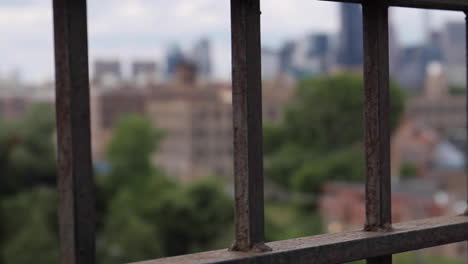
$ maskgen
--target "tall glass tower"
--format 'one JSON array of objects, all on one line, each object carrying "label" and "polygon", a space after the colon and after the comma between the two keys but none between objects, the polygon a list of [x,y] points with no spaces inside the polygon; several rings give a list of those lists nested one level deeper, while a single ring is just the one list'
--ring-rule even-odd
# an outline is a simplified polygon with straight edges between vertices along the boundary
[{"label": "tall glass tower", "polygon": [[340,3],[341,26],[338,59],[338,64],[346,68],[352,68],[361,66],[363,63],[363,36],[362,13],[361,6],[357,4],[345,3]]}]

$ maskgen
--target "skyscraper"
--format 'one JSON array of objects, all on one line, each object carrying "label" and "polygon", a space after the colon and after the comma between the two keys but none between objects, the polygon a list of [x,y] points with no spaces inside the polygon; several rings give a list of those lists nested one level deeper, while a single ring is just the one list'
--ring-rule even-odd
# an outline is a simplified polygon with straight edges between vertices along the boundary
[{"label": "skyscraper", "polygon": [[100,82],[104,80],[104,79],[111,78],[115,80],[120,80],[123,78],[122,73],[120,61],[116,60],[96,60],[94,64],[94,79]]},{"label": "skyscraper", "polygon": [[340,42],[338,56],[338,64],[343,67],[348,68],[353,68],[361,66],[363,63],[363,44],[362,13],[361,6],[357,4],[345,3],[340,4],[341,21]]},{"label": "skyscraper", "polygon": [[138,78],[143,75],[147,76],[148,75],[152,75],[156,74],[157,68],[156,62],[152,61],[142,60],[137,60],[139,61],[134,61],[132,64],[132,75],[134,79]]},{"label": "skyscraper", "polygon": [[328,72],[330,66],[328,61],[330,48],[330,43],[329,36],[324,33],[320,33],[316,34],[313,34],[308,37],[309,43],[308,51],[306,56],[311,60],[315,61],[316,66],[315,67],[317,73],[324,73]]},{"label": "skyscraper", "polygon": [[280,48],[279,55],[279,62],[280,72],[284,72],[283,73],[291,71],[293,67],[292,64],[293,56],[296,49],[296,43],[292,41],[288,41]]},{"label": "skyscraper", "polygon": [[206,79],[210,77],[212,72],[211,57],[211,45],[209,40],[205,38],[204,38],[195,44],[195,45],[193,49],[192,59],[197,69],[197,73],[201,78]]},{"label": "skyscraper", "polygon": [[313,57],[322,56],[328,53],[329,49],[329,37],[327,34],[323,33],[319,33],[317,34],[313,34],[308,37],[310,42],[308,55],[309,57]]},{"label": "skyscraper", "polygon": [[263,81],[264,80],[271,80],[278,76],[280,64],[278,52],[272,49],[268,48],[262,47],[261,52],[262,74]]},{"label": "skyscraper", "polygon": [[155,82],[156,81],[157,73],[157,66],[156,62],[149,60],[137,60],[132,63],[132,78],[136,83],[141,85],[143,86],[149,83]]},{"label": "skyscraper", "polygon": [[450,85],[461,86],[466,86],[466,72],[465,51],[466,44],[465,34],[465,22],[448,22],[445,27],[442,48],[443,49],[444,63],[446,70],[448,81]]},{"label": "skyscraper", "polygon": [[167,77],[169,78],[173,78],[176,72],[178,66],[185,61],[185,58],[183,53],[178,45],[173,45],[169,50],[166,59],[166,63],[167,67],[166,69]]}]

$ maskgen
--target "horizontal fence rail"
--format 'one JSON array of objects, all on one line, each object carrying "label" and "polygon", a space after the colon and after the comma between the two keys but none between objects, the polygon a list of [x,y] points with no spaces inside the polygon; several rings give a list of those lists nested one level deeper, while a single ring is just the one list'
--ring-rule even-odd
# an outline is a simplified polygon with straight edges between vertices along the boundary
[{"label": "horizontal fence rail", "polygon": [[343,2],[353,3],[380,2],[384,3],[390,6],[394,6],[416,8],[435,9],[446,10],[459,11],[463,11],[468,10],[468,1],[464,0],[320,0],[320,1]]},{"label": "horizontal fence rail", "polygon": [[468,216],[456,216],[452,217],[443,217],[413,221],[395,224],[392,232],[378,232],[356,231],[322,235],[267,243],[273,250],[272,252],[260,253],[245,253],[222,250],[193,254],[134,263],[135,264],[213,264],[217,263],[230,264],[282,264],[286,263],[303,264],[328,264],[348,262],[367,258],[393,254],[463,241],[468,237]]}]

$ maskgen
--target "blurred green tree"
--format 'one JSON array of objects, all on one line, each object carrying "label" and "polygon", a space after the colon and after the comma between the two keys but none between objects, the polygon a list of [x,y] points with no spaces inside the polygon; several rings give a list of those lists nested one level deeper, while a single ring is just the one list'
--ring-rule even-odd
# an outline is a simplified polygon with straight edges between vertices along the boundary
[{"label": "blurred green tree", "polygon": [[[55,129],[53,106],[46,104],[37,104],[31,106],[23,117],[17,120],[6,120],[0,119],[0,202],[0,248],[1,252],[0,263],[30,263],[27,257],[39,254],[40,250],[44,250],[44,262],[41,257],[36,263],[55,263],[52,260],[57,249],[53,235],[45,225],[49,221],[42,218],[49,215],[50,211],[42,213],[38,211],[46,206],[48,198],[45,190],[38,191],[37,188],[51,186],[55,187],[56,173],[56,166],[53,134]],[[21,221],[14,220],[11,215],[18,217]],[[14,229],[15,237],[10,235]],[[19,212],[24,216],[15,216]],[[24,201],[30,200],[29,205]],[[56,213],[51,209],[55,218]],[[35,245],[36,241],[41,245]],[[21,248],[23,253],[19,254]],[[31,254],[23,252],[34,252]],[[45,209],[50,210],[50,206]]]},{"label": "blurred green tree", "polygon": [[104,188],[111,197],[120,187],[131,185],[137,188],[142,187],[146,183],[144,179],[150,177],[156,169],[152,165],[150,158],[159,145],[163,135],[162,131],[154,127],[149,120],[143,117],[134,115],[130,115],[122,117],[118,120],[113,132],[113,135],[109,143],[107,150],[107,157],[111,170],[110,174],[105,176]]},{"label": "blurred green tree", "polygon": [[14,194],[22,190],[38,185],[55,185],[56,175],[56,159],[55,155],[53,134],[55,130],[54,112],[52,106],[47,104],[38,104],[30,107],[25,116],[18,120],[12,121],[0,120],[0,196]]},{"label": "blurred green tree", "polygon": [[1,201],[0,205],[1,217],[1,221],[4,228],[3,238],[4,242],[0,252],[3,263],[14,264],[28,264],[32,263],[43,264],[49,264],[58,263],[58,249],[57,226],[56,210],[57,202],[55,191],[49,188],[43,187],[37,187],[30,190],[22,192]]},{"label": "blurred green tree", "polygon": [[[364,157],[361,145],[363,134],[363,115],[364,95],[363,82],[361,77],[349,74],[343,74],[330,77],[320,77],[299,82],[294,100],[286,106],[283,121],[277,125],[269,124],[265,126],[265,164],[267,177],[277,183],[289,189],[301,192],[316,193],[320,191],[321,185],[325,180],[345,180],[356,181],[364,178]],[[391,128],[395,129],[404,110],[404,94],[393,82],[390,86],[391,106]]]},{"label": "blurred green tree", "polygon": [[222,184],[212,179],[207,179],[187,184],[182,184],[170,178],[161,170],[153,165],[150,159],[151,155],[156,151],[163,134],[160,130],[153,128],[150,122],[142,117],[126,116],[121,119],[116,127],[107,151],[111,172],[107,175],[101,175],[99,180],[102,189],[106,191],[105,198],[108,202],[104,210],[103,228],[100,233],[98,246],[100,260],[104,263],[122,263],[212,249],[232,224],[232,200],[224,193]]},{"label": "blurred green tree", "polygon": [[401,165],[400,172],[400,177],[403,179],[412,179],[417,178],[418,174],[418,169],[417,165],[411,162],[405,162]]},{"label": "blurred green tree", "polygon": [[127,187],[120,189],[110,203],[101,237],[100,256],[103,263],[123,263],[160,257],[183,254],[228,246],[216,244],[221,238],[233,223],[232,200],[224,193],[221,185],[212,179],[207,179],[184,185],[158,179],[159,175],[147,181],[143,187],[138,189]]}]

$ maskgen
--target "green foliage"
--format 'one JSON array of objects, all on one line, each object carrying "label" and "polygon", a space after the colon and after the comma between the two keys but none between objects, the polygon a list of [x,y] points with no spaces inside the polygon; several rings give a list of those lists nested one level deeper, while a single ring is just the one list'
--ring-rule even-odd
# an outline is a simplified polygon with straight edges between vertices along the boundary
[{"label": "green foliage", "polygon": [[58,249],[55,228],[57,223],[56,218],[54,191],[49,190],[46,186],[55,186],[56,172],[55,151],[53,134],[55,127],[53,107],[45,104],[32,105],[23,118],[16,120],[0,120],[0,263],[57,263]]},{"label": "green foliage", "polygon": [[13,194],[23,189],[39,184],[54,185],[56,176],[56,168],[53,132],[55,130],[54,113],[51,105],[39,104],[31,107],[24,118],[16,121],[0,121],[0,196],[4,195]]},{"label": "green foliage", "polygon": [[363,157],[363,152],[358,146],[352,146],[342,150],[330,153],[326,156],[321,157],[317,157],[310,162],[304,162],[294,172],[291,179],[293,190],[305,193],[311,192],[316,193],[320,192],[321,183],[325,181],[331,181],[335,180],[340,181],[362,181],[365,174],[365,169]]},{"label": "green foliage", "polygon": [[[208,179],[184,185],[171,180],[165,173],[152,165],[150,158],[159,144],[162,135],[161,131],[153,128],[148,120],[134,116],[128,116],[119,121],[108,150],[108,154],[111,170],[109,174],[96,175],[98,190],[98,235],[97,244],[100,263],[121,263],[210,249],[217,247],[227,247],[225,233],[232,230],[232,200],[224,193],[222,184]],[[46,264],[58,263],[57,210],[55,184],[55,158],[53,141],[54,127],[54,117],[51,107],[40,105],[35,107],[23,118],[16,121],[0,120],[0,212],[0,263],[17,264],[29,263]]]},{"label": "green foliage", "polygon": [[[459,264],[466,263],[463,261],[449,259],[442,257],[436,256],[432,256],[427,254],[414,252],[406,252],[408,253],[404,253],[393,255],[393,263],[398,264],[412,264],[416,263],[433,264]],[[361,261],[350,262],[350,263],[357,264],[364,264],[367,262],[363,260]]]},{"label": "green foliage", "polygon": [[455,86],[453,85],[448,87],[449,91],[449,94],[456,96],[459,95],[465,95],[466,93],[466,88],[461,86]]},{"label": "green foliage", "polygon": [[162,132],[154,129],[149,121],[143,118],[134,116],[128,116],[121,119],[116,127],[108,150],[108,154],[111,170],[110,175],[102,175],[99,182],[105,192],[102,199],[109,202],[103,203],[104,213],[103,228],[99,236],[99,256],[102,263],[121,263],[181,254],[214,248],[232,224],[233,215],[231,199],[223,192],[223,188],[221,184],[211,179],[207,179],[187,184],[181,184],[170,179],[160,170],[152,165],[150,158],[162,137]]},{"label": "green foliage", "polygon": [[172,245],[166,248],[167,255],[176,255],[190,252],[194,252],[213,247],[212,242],[226,230],[232,223],[233,216],[232,201],[223,193],[221,185],[212,180],[206,180],[183,186],[178,192],[173,192],[167,193],[167,196],[161,199],[160,205],[154,218],[159,220],[160,229],[164,236],[165,245]]},{"label": "green foliage", "polygon": [[407,162],[401,165],[400,172],[400,177],[404,179],[407,179],[414,178],[417,176],[418,170],[415,164]]},{"label": "green foliage", "polygon": [[106,178],[106,190],[112,195],[119,187],[129,185],[137,185],[136,188],[144,184],[143,178],[153,174],[154,169],[150,160],[151,155],[158,146],[162,136],[162,132],[154,128],[149,120],[139,116],[131,115],[120,118],[114,130],[114,133],[107,150],[107,157],[111,167],[111,173]]},{"label": "green foliage", "polygon": [[[265,164],[267,176],[275,182],[287,188],[302,192],[316,193],[320,191],[321,185],[325,180],[335,180],[358,181],[364,178],[364,155],[358,144],[362,142],[364,122],[363,117],[364,93],[362,78],[354,75],[344,74],[331,77],[324,77],[301,81],[297,87],[296,98],[285,108],[284,119],[279,125],[265,125],[265,151],[266,155]],[[404,107],[404,94],[392,83],[390,88],[391,104],[391,125],[392,129],[396,128]]]},{"label": "green foliage", "polygon": [[57,202],[55,192],[47,188],[35,188],[33,190],[21,193],[2,201],[0,209],[2,213],[1,221],[5,231],[4,236],[4,242],[0,252],[1,256],[5,263],[14,264],[47,263],[49,264],[58,263],[58,249],[56,207]]},{"label": "green foliage", "polygon": [[101,250],[103,263],[121,263],[166,256],[176,255],[203,250],[212,249],[218,237],[222,236],[232,223],[232,201],[223,193],[220,185],[211,180],[205,180],[186,185],[179,185],[167,182],[163,184],[159,183],[147,184],[144,188],[139,190],[128,188],[121,190],[110,204],[109,212],[107,215],[102,236],[103,249]]},{"label": "green foliage", "polygon": [[267,241],[272,241],[283,240],[307,236],[317,235],[323,233],[321,218],[320,214],[316,212],[305,211],[300,207],[289,204],[277,202],[271,202],[266,204],[265,210],[266,228],[265,227]]},{"label": "green foliage", "polygon": [[142,207],[148,207],[147,203],[152,203],[156,198],[143,202],[131,191],[125,190],[119,192],[110,205],[104,221],[104,228],[99,237],[98,250],[101,263],[126,263],[141,260],[145,258],[149,259],[159,256],[163,254],[162,248],[155,224],[156,218],[153,222],[145,216]]}]

